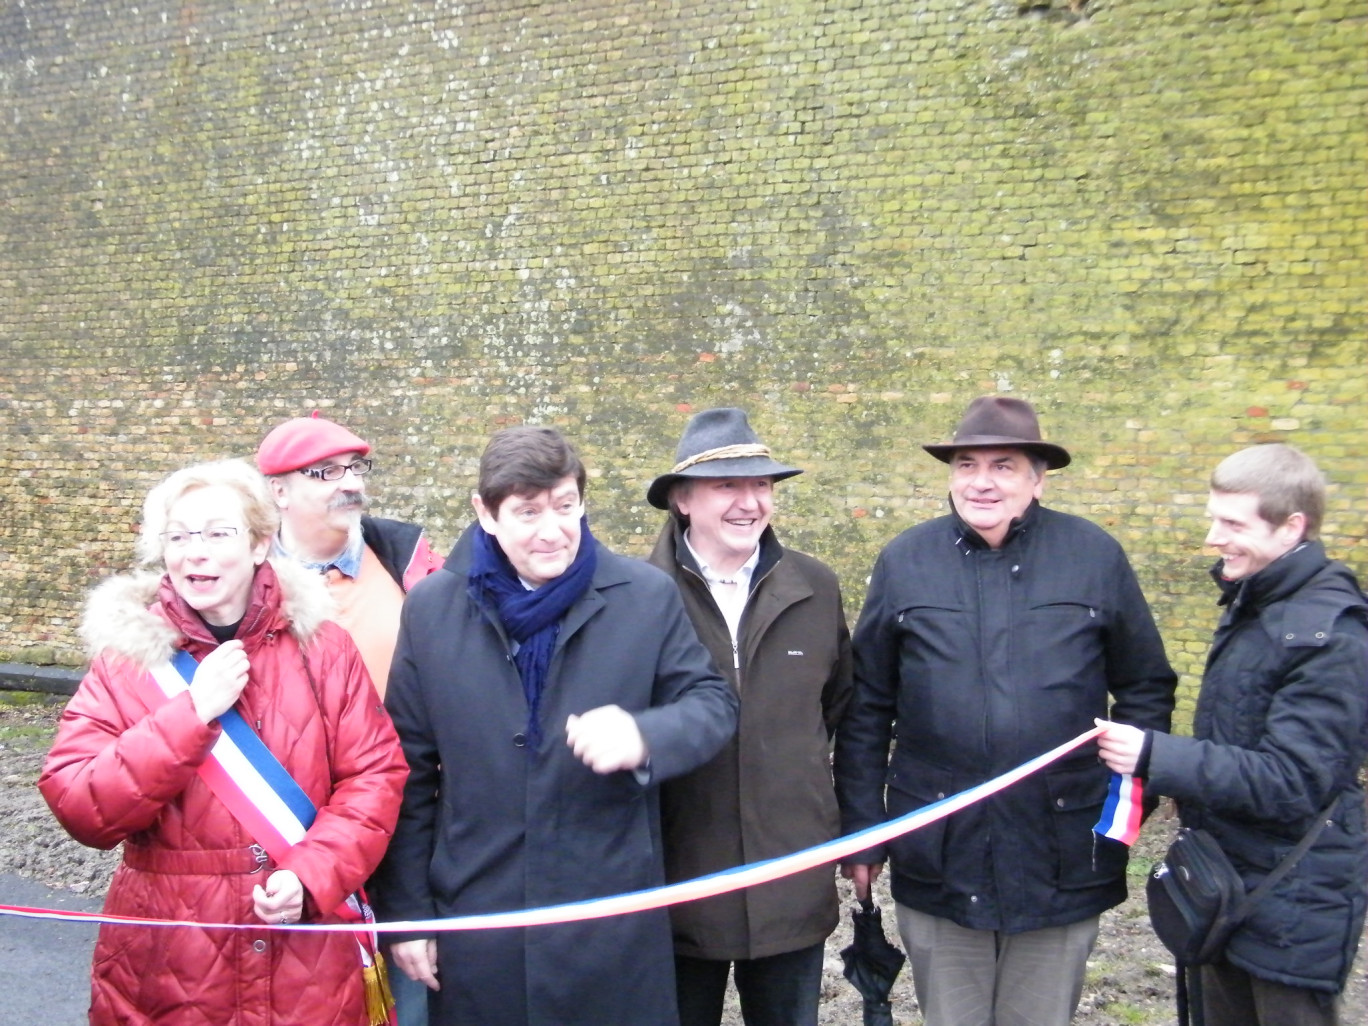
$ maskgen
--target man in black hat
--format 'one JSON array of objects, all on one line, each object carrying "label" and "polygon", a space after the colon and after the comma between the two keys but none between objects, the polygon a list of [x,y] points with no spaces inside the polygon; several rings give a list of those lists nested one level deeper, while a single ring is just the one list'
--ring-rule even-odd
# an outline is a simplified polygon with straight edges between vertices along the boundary
[{"label": "man in black hat", "polygon": [[[854,636],[856,696],[837,737],[835,771],[846,833],[866,828],[976,785],[1089,730],[1096,716],[1163,732],[1169,730],[1176,680],[1137,580],[1118,542],[1086,520],[1040,506],[1047,471],[1070,463],[1068,451],[1042,439],[1034,409],[1021,400],[989,396],[973,401],[950,443],[923,447],[950,467],[951,513],[905,531],[882,550]],[[1101,912],[1125,900],[1126,846],[1095,834],[1110,778],[1090,743],[1010,788],[888,845],[899,930],[908,952],[921,1011],[928,1026],[1019,1023],[1067,1025],[1078,1003]],[[876,847],[842,865],[861,893],[881,870],[886,852]]]},{"label": "man in black hat", "polygon": [[[823,563],[782,546],[771,526],[774,482],[802,473],[773,459],[738,408],[701,411],[687,425],[671,471],[656,478],[647,492],[652,505],[671,512],[649,560],[675,578],[694,628],[741,699],[738,734],[702,768],[661,786],[667,879],[674,882],[785,854],[837,837],[839,818],[829,765],[829,740],[847,704],[851,687],[850,643],[837,578]],[[731,966],[747,1026],[816,1026],[825,940],[839,921],[834,875],[827,866],[758,887],[671,907],[681,1026],[719,1026]]]}]

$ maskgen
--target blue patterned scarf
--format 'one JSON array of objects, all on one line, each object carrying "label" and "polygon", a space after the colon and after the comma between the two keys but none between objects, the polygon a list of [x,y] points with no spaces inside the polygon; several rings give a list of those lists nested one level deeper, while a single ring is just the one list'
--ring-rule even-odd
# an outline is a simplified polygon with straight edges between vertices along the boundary
[{"label": "blue patterned scarf", "polygon": [[497,541],[478,524],[474,526],[472,562],[468,582],[468,593],[475,603],[494,607],[506,633],[519,645],[514,657],[528,707],[528,749],[535,751],[540,742],[539,707],[561,621],[568,610],[589,588],[596,568],[597,544],[589,530],[586,518],[581,517],[580,542],[576,557],[564,573],[534,590],[525,587]]}]

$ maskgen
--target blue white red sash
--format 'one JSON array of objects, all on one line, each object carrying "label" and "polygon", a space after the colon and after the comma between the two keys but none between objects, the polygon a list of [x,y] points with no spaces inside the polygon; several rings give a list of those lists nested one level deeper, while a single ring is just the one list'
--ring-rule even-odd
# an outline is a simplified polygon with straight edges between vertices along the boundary
[{"label": "blue white red sash", "polygon": [[[231,708],[218,717],[222,732],[198,770],[200,776],[259,845],[279,863],[291,846],[302,840],[316,817],[316,807],[237,710]],[[150,674],[168,700],[187,690],[199,663],[183,649],[170,660],[152,669]]]},{"label": "blue white red sash", "polygon": [[1120,841],[1128,846],[1133,844],[1139,836],[1142,818],[1143,780],[1131,774],[1121,774],[1112,772],[1108,794],[1100,820],[1093,828],[1096,834]]},{"label": "blue white red sash", "polygon": [[[312,801],[237,710],[233,708],[217,716],[222,731],[197,773],[254,839],[278,863],[292,846],[302,840],[318,814]],[[171,659],[153,668],[149,674],[168,700],[188,690],[199,664],[187,651],[179,650]],[[337,913],[348,920],[372,925],[375,920],[368,907],[357,894],[351,894]],[[374,933],[369,931],[370,947],[357,936],[363,968],[373,965]]]}]

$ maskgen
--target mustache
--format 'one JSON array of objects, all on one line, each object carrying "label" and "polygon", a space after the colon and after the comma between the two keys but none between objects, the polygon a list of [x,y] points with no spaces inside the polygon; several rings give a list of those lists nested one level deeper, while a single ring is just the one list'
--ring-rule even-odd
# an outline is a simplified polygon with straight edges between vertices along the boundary
[{"label": "mustache", "polygon": [[364,509],[366,505],[366,496],[362,492],[351,490],[336,493],[329,501],[327,508],[331,510]]}]

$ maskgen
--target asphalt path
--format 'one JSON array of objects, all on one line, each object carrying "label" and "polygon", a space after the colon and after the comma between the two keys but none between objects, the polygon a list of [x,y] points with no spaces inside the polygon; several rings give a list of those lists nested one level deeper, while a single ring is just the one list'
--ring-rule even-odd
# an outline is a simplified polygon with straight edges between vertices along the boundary
[{"label": "asphalt path", "polygon": [[[80,1026],[87,1023],[90,964],[97,928],[95,924],[61,922],[0,915],[0,966],[4,966],[5,994],[0,997],[0,1026]],[[0,873],[0,904],[70,911],[99,911],[103,901],[69,891],[54,891],[25,877]]]}]

